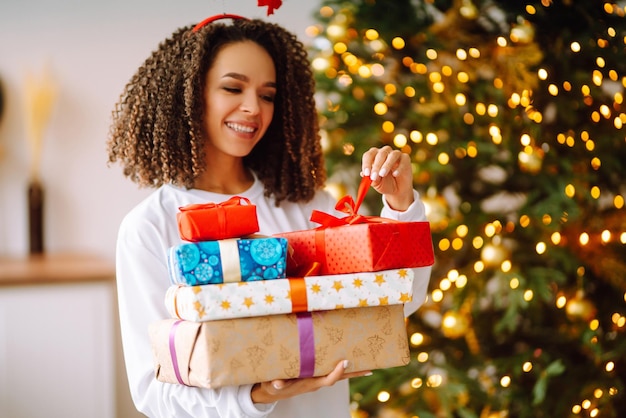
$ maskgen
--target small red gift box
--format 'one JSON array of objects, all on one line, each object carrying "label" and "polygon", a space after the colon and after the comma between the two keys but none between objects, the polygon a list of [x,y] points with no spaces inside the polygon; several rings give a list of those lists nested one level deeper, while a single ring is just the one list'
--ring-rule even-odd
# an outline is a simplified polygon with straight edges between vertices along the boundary
[{"label": "small red gift box", "polygon": [[352,213],[343,219],[314,210],[311,217],[312,221],[322,224],[320,228],[276,234],[277,236],[286,238],[292,251],[287,261],[287,276],[297,276],[301,271],[318,262],[320,266],[319,274],[324,275],[386,270],[400,268],[414,268],[434,265],[434,254],[429,222],[402,222],[386,218],[357,215],[357,211],[370,184],[369,178],[364,178],[359,189],[356,204],[349,195],[341,199],[336,206],[337,210]]},{"label": "small red gift box", "polygon": [[235,196],[222,203],[191,204],[180,208],[177,217],[178,227],[180,236],[183,240],[194,242],[238,238],[253,234],[259,231],[259,227],[256,212],[256,206],[251,204],[248,198]]}]

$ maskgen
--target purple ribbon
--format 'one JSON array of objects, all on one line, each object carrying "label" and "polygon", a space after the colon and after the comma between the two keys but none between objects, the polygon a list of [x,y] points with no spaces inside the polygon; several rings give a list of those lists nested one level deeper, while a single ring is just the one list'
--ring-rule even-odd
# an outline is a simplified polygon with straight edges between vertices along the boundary
[{"label": "purple ribbon", "polygon": [[313,324],[311,312],[302,312],[296,314],[299,337],[300,361],[300,378],[311,377],[314,375],[315,365],[315,346]]},{"label": "purple ribbon", "polygon": [[177,327],[182,323],[182,320],[177,320],[172,326],[170,330],[169,337],[169,345],[170,353],[175,374],[176,377],[179,383],[187,386],[185,382],[182,379],[180,374],[179,367],[177,359],[175,343],[175,336]]}]

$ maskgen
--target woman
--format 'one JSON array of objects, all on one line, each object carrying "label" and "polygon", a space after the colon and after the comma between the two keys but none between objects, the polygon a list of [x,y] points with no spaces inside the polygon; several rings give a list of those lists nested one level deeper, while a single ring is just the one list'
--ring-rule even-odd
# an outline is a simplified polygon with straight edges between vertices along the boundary
[{"label": "woman", "polygon": [[[333,213],[335,201],[322,189],[326,178],[314,99],[314,83],[306,52],[295,36],[276,24],[230,16],[233,23],[213,22],[225,16],[208,19],[195,27],[180,28],[159,46],[138,70],[127,85],[113,114],[113,123],[108,144],[110,163],[119,162],[130,180],[157,189],[127,215],[120,226],[117,248],[117,282],[123,347],[133,401],[138,410],[151,417],[349,417],[348,377],[363,376],[368,372],[345,373],[346,358],[328,376],[267,382],[211,390],[159,382],[155,379],[148,330],[149,323],[169,317],[163,301],[169,283],[166,259],[167,248],[181,243],[175,219],[179,208],[193,203],[222,202],[235,195],[246,197],[256,206],[261,235],[316,227],[308,220],[313,209]],[[366,151],[362,160],[362,175],[372,178],[372,187],[384,196],[382,216],[405,221],[424,220],[424,208],[412,186],[412,175],[409,157],[388,147]]]}]

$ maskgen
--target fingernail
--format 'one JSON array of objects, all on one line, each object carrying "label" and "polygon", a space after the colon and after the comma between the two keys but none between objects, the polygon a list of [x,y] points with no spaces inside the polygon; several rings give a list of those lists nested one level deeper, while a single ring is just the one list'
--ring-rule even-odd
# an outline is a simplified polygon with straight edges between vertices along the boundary
[{"label": "fingernail", "polygon": [[387,169],[384,167],[382,168],[381,169],[379,173],[380,177],[384,177],[387,173]]},{"label": "fingernail", "polygon": [[370,169],[368,168],[366,168],[362,170],[362,173],[364,177],[366,177],[370,176]]},{"label": "fingernail", "polygon": [[346,369],[348,368],[350,364],[348,360],[343,360],[343,368]]},{"label": "fingernail", "polygon": [[391,174],[395,177],[397,177],[399,174],[399,170],[396,170]]},{"label": "fingernail", "polygon": [[372,172],[370,176],[370,178],[373,182],[374,181],[378,178],[378,173],[376,172]]},{"label": "fingernail", "polygon": [[281,385],[277,382],[274,382],[273,385],[274,388],[278,390],[281,389]]},{"label": "fingernail", "polygon": [[364,376],[372,376],[373,374],[374,373],[370,371],[370,372],[365,373]]}]

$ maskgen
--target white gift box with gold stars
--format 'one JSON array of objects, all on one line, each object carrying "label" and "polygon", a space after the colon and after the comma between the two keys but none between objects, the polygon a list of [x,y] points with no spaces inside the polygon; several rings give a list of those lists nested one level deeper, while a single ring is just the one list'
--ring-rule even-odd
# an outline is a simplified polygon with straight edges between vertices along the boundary
[{"label": "white gift box with gold stars", "polygon": [[172,317],[195,322],[302,312],[343,309],[348,308],[404,304],[412,300],[413,296],[421,298],[425,295],[413,295],[414,271],[408,268],[371,272],[365,272],[333,275],[311,276],[306,277],[204,285],[172,285],[166,293],[165,304]]}]

